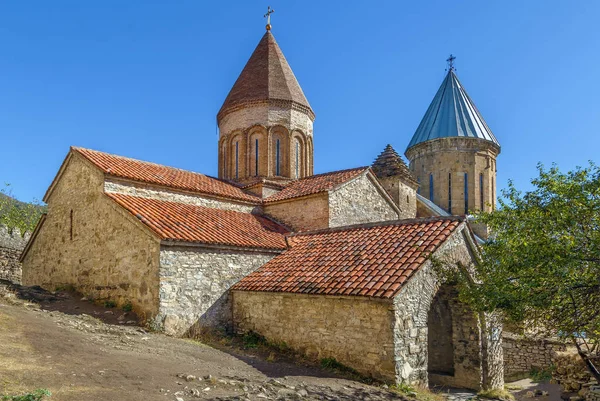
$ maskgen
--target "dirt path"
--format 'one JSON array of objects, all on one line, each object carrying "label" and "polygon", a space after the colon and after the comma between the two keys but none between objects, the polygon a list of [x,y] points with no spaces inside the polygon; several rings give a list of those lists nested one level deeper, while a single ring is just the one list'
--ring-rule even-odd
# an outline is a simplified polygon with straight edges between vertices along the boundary
[{"label": "dirt path", "polygon": [[[14,305],[0,299],[0,394],[14,394],[47,387],[53,394],[49,401],[68,400],[78,401],[95,400],[126,400],[130,401],[211,399],[215,400],[312,399],[349,400],[402,400],[400,396],[381,388],[335,377],[331,373],[312,367],[303,367],[283,362],[270,362],[248,355],[232,355],[199,343],[145,332],[142,328],[124,324],[106,324],[86,314],[72,315],[40,308],[38,304]],[[95,310],[91,313],[101,314]]]}]

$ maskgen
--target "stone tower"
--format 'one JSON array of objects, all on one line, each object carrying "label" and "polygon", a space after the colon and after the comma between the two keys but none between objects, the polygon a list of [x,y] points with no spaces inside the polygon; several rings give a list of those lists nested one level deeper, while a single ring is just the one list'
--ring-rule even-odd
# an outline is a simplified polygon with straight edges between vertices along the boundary
[{"label": "stone tower", "polygon": [[401,211],[399,218],[403,219],[410,218],[415,218],[417,214],[416,193],[418,187],[418,183],[401,157],[393,148],[389,143],[371,166],[373,171],[378,178],[382,186],[385,188]]},{"label": "stone tower", "polygon": [[500,151],[499,143],[459,81],[452,66],[446,76],[408,146],[405,153],[409,161],[410,170],[419,182],[419,193],[453,215],[465,215],[472,211],[484,210],[489,211],[495,207],[496,191],[496,159]]},{"label": "stone tower", "polygon": [[268,26],[265,33],[229,93],[217,115],[217,120],[220,133],[219,146],[219,177],[225,179],[246,183],[268,179],[270,181],[287,181],[313,175],[313,123],[315,115],[283,54]]}]

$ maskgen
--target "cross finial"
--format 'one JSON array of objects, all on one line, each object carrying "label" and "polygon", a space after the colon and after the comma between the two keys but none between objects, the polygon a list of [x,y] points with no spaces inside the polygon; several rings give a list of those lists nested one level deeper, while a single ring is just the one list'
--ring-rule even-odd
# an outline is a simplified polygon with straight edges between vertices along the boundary
[{"label": "cross finial", "polygon": [[455,70],[454,64],[454,60],[457,58],[451,54],[450,53],[450,57],[446,60],[448,63],[448,70],[451,71]]},{"label": "cross finial", "polygon": [[268,6],[268,10],[264,17],[267,18],[267,23],[266,27],[267,31],[270,31],[271,29],[271,25],[270,21],[271,15],[274,11],[270,6]]}]

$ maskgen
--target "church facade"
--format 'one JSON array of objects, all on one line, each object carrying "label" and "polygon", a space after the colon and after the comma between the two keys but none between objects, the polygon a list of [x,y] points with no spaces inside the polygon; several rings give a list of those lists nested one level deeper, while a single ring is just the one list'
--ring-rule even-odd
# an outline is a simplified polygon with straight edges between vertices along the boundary
[{"label": "church facade", "polygon": [[[362,373],[388,381],[476,388],[503,387],[500,327],[491,316],[477,314],[458,302],[455,290],[437,278],[430,257],[467,267],[474,262],[478,239],[465,218],[469,211],[494,207],[495,159],[501,148],[451,68],[406,151],[409,167],[389,144],[370,166],[314,175],[313,144],[314,113],[269,27],[219,110],[218,177],[72,146],[44,198],[48,208],[22,254],[23,283],[51,289],[69,286],[94,299],[110,299],[120,305],[130,303],[149,325],[172,336],[192,335],[203,330],[223,329],[240,333],[252,331],[317,358],[334,358]],[[484,237],[485,229],[474,227]]]}]

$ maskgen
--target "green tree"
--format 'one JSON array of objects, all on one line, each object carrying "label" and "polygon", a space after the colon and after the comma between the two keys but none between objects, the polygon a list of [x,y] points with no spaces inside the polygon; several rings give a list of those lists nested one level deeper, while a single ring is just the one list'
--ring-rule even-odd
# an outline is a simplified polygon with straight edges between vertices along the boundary
[{"label": "green tree", "polygon": [[538,164],[539,176],[532,180],[533,190],[523,193],[517,190],[511,181],[499,201],[499,208],[491,213],[481,213],[475,216],[477,222],[487,224],[493,235],[481,248],[480,262],[475,267],[476,282],[459,278],[461,297],[481,311],[502,311],[509,321],[525,323],[547,335],[559,336],[571,341],[595,378],[600,382],[599,364],[600,316],[600,169],[590,161],[590,166],[563,173],[554,165],[548,170]]},{"label": "green tree", "polygon": [[0,188],[0,225],[6,226],[9,231],[18,230],[23,237],[26,232],[32,232],[45,209],[39,202],[35,200],[31,203],[18,202],[12,195],[9,184],[5,184],[5,188]]}]

